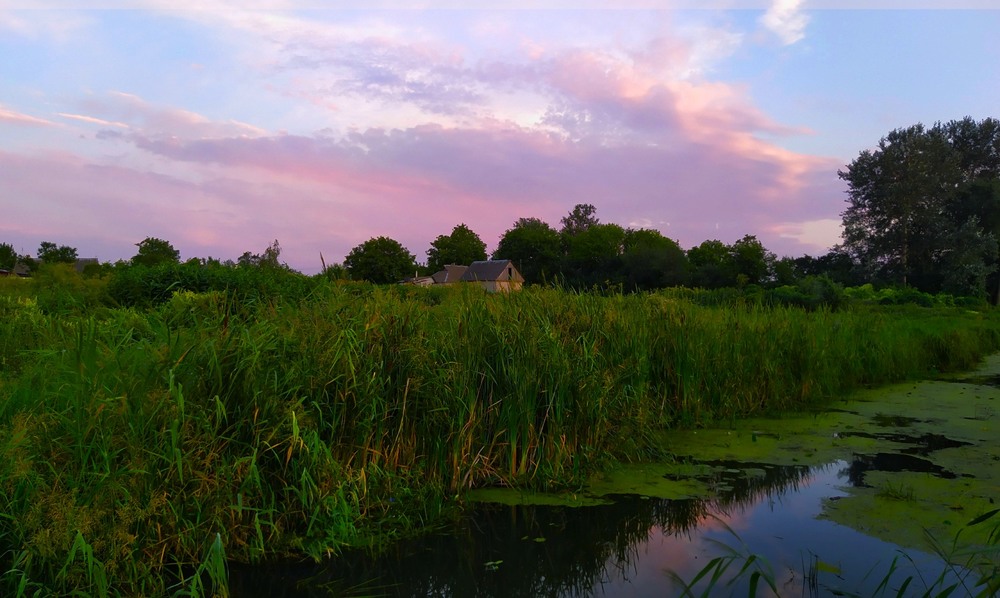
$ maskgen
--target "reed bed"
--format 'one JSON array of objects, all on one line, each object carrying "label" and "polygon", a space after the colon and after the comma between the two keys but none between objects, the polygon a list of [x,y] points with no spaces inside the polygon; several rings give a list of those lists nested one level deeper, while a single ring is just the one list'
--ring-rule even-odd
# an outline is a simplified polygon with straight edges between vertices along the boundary
[{"label": "reed bed", "polygon": [[829,312],[755,306],[704,307],[668,294],[599,296],[541,289],[488,297],[475,288],[412,289],[331,283],[294,302],[255,300],[250,307],[222,291],[175,293],[167,303],[147,310],[99,308],[84,315],[49,315],[26,297],[0,297],[0,520],[0,593],[26,596],[39,590],[100,595],[225,594],[225,559],[249,562],[300,554],[319,559],[346,546],[385,541],[438,520],[464,489],[497,484],[548,489],[576,485],[608,459],[641,459],[655,452],[654,432],[775,411],[799,410],[856,388],[969,367],[1000,344],[1000,328],[993,314],[937,310]]}]

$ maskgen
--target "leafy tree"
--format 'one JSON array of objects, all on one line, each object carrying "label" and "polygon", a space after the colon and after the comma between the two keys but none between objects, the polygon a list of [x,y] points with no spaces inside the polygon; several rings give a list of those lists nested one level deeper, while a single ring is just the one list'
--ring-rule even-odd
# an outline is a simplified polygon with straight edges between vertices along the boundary
[{"label": "leafy tree", "polygon": [[563,237],[563,241],[566,245],[565,267],[563,271],[572,286],[589,286],[597,284],[618,284],[623,282],[621,257],[624,251],[625,229],[616,224],[592,224],[575,234]]},{"label": "leafy tree", "polygon": [[3,242],[0,246],[0,269],[13,270],[19,260],[19,257],[12,245]]},{"label": "leafy tree", "polygon": [[865,280],[860,276],[857,264],[843,248],[838,246],[834,248],[826,254],[817,258],[807,255],[793,259],[797,278],[825,276],[843,286],[856,286],[864,284]]},{"label": "leafy tree", "polygon": [[380,284],[397,282],[413,274],[417,266],[415,256],[411,253],[397,241],[387,237],[381,236],[368,240],[352,249],[350,253],[345,257],[344,266],[354,280],[365,280]]},{"label": "leafy tree", "polygon": [[508,259],[512,261],[528,283],[538,283],[548,280],[553,280],[559,271],[561,256],[561,239],[558,231],[542,220],[535,218],[520,218],[503,234],[493,255],[493,259]]},{"label": "leafy tree", "polygon": [[691,282],[693,286],[709,289],[713,289],[736,286],[737,280],[737,273],[729,247],[718,240],[706,240],[699,245],[688,250],[687,256],[691,267]]},{"label": "leafy tree", "polygon": [[689,266],[686,254],[676,242],[662,235],[659,231],[647,229],[625,230],[622,259],[623,273],[626,285],[631,288],[645,290],[683,285],[687,282]]},{"label": "leafy tree", "polygon": [[68,246],[58,246],[54,243],[46,241],[41,243],[37,253],[38,259],[48,264],[59,263],[66,263],[71,264],[75,263],[78,258],[76,249]]},{"label": "leafy tree", "polygon": [[[848,183],[848,207],[843,214],[845,249],[861,266],[871,280],[914,286],[929,293],[944,290],[965,294],[985,294],[985,274],[997,271],[995,243],[1000,231],[1000,121],[989,119],[977,122],[969,117],[927,129],[920,124],[892,131],[880,141],[876,149],[865,151],[838,175]],[[1000,279],[994,274],[994,284],[1000,284]]]},{"label": "leafy tree", "polygon": [[927,130],[920,124],[904,129],[897,129],[881,140],[876,150],[862,152],[839,176],[848,183],[849,207],[843,214],[845,246],[865,265],[871,276],[904,285],[919,282],[918,286],[925,288],[933,284],[929,278],[935,273],[927,266],[934,262],[944,236],[952,229],[942,209],[961,180],[961,173],[958,158],[939,129]]},{"label": "leafy tree", "polygon": [[137,254],[132,258],[131,262],[136,265],[153,266],[168,263],[179,263],[180,259],[180,253],[168,242],[158,238],[148,237],[136,244],[138,248]]},{"label": "leafy tree", "polygon": [[432,242],[431,247],[427,252],[428,258],[427,267],[432,273],[441,270],[448,264],[454,264],[467,265],[474,261],[485,260],[487,256],[486,251],[486,245],[477,234],[470,229],[463,223],[454,227],[450,235],[440,235]]},{"label": "leafy tree", "polygon": [[596,217],[596,207],[591,204],[577,204],[569,214],[561,219],[562,228],[561,232],[564,237],[570,237],[575,236],[585,231],[591,227],[599,224],[599,220]]},{"label": "leafy tree", "polygon": [[244,267],[253,267],[279,269],[288,269],[287,264],[280,262],[281,247],[277,239],[266,248],[262,254],[255,254],[248,251],[243,253],[237,260],[236,265]]},{"label": "leafy tree", "polygon": [[952,146],[959,155],[959,162],[965,182],[981,179],[997,179],[1000,174],[1000,120],[989,118],[976,122],[970,116],[963,119],[949,122],[942,127]]},{"label": "leafy tree", "polygon": [[754,235],[746,235],[729,247],[733,267],[736,274],[738,283],[759,285],[764,283],[769,277],[775,258],[774,254],[768,251]]},{"label": "leafy tree", "polygon": [[[796,266],[796,259],[789,257],[783,257],[774,261],[773,268],[774,284],[777,286],[785,286],[794,285],[801,277]],[[811,259],[813,259],[809,256],[803,256]]]}]

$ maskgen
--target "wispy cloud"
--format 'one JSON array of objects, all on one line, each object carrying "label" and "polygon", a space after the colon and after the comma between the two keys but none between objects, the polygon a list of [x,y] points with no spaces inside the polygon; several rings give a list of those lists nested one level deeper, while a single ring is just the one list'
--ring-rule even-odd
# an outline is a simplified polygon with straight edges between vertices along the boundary
[{"label": "wispy cloud", "polygon": [[56,123],[48,120],[7,109],[2,105],[0,105],[0,122],[12,123],[17,125],[36,126],[56,126]]},{"label": "wispy cloud", "polygon": [[128,128],[127,124],[120,122],[111,121],[89,116],[58,112],[57,115],[64,118],[108,127],[124,128]]},{"label": "wispy cloud", "polygon": [[760,23],[779,38],[784,45],[791,45],[805,38],[805,30],[810,18],[802,12],[802,6],[803,0],[773,0],[772,4],[761,18]]},{"label": "wispy cloud", "polygon": [[151,137],[209,138],[239,136],[255,137],[265,134],[265,130],[250,124],[232,120],[222,121],[214,121],[203,115],[180,108],[157,106],[134,94],[116,91],[105,94],[90,96],[79,101],[79,106],[86,115],[68,114],[61,114],[61,116],[95,124],[132,129]]},{"label": "wispy cloud", "polygon": [[[759,234],[770,249],[783,252],[807,246],[810,222],[834,217],[841,198],[835,174],[839,161],[792,152],[767,139],[803,133],[799,128],[779,122],[756,106],[746,85],[712,79],[713,69],[742,45],[741,33],[707,26],[679,36],[669,23],[652,25],[642,35],[604,36],[599,44],[527,36],[516,27],[488,32],[502,51],[445,36],[455,32],[392,23],[390,14],[352,14],[332,23],[305,17],[236,10],[180,13],[232,50],[237,70],[254,73],[252,95],[223,98],[242,106],[265,99],[273,104],[250,123],[225,118],[225,112],[172,104],[142,92],[102,91],[65,104],[55,115],[73,121],[71,154],[0,154],[0,184],[14,198],[44,197],[36,203],[20,201],[17,216],[22,222],[41,222],[42,212],[49,214],[43,233],[63,229],[129,250],[147,235],[170,239],[186,255],[233,257],[279,238],[292,264],[311,264],[319,253],[336,260],[370,236],[390,235],[421,257],[431,240],[464,220],[491,246],[518,217],[536,216],[554,224],[576,203],[594,203],[603,221],[657,226],[687,248],[711,237],[730,242],[749,232]],[[301,114],[308,128],[283,133],[269,116],[278,112]],[[14,112],[0,108],[0,121],[40,125],[54,123]],[[110,223],[94,214],[115,214],[114,231],[106,231]],[[214,89],[235,95],[226,81]]]}]

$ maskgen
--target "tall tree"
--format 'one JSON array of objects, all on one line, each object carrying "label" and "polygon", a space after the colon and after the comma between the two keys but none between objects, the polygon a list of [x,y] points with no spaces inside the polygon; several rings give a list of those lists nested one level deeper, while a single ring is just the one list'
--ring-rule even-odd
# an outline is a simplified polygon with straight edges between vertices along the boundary
[{"label": "tall tree", "polygon": [[566,237],[575,236],[585,231],[592,226],[599,224],[599,221],[596,216],[596,207],[591,204],[577,204],[569,214],[561,219],[562,228],[560,232]]},{"label": "tall tree", "polygon": [[753,284],[758,285],[765,283],[770,276],[776,258],[774,254],[768,251],[754,235],[746,235],[732,244],[729,248],[733,265],[737,278],[737,283]]},{"label": "tall tree", "polygon": [[574,286],[585,286],[623,283],[621,258],[624,251],[625,229],[618,224],[591,224],[576,234],[562,236],[566,249],[564,273],[569,283]]},{"label": "tall tree", "polygon": [[493,259],[508,259],[512,261],[528,283],[537,283],[554,280],[559,271],[561,256],[561,239],[559,233],[545,222],[537,218],[520,218],[503,234],[493,255]]},{"label": "tall tree", "polygon": [[467,265],[474,261],[485,260],[487,256],[486,251],[486,245],[477,234],[463,223],[454,227],[450,235],[440,235],[432,242],[431,247],[427,252],[428,258],[427,267],[432,273],[441,270],[449,264]]},{"label": "tall tree", "polygon": [[416,266],[415,256],[397,241],[387,237],[382,236],[368,240],[353,248],[345,258],[344,265],[353,280],[365,280],[379,284],[386,284],[400,281],[414,273]]},{"label": "tall tree", "polygon": [[727,245],[718,240],[707,240],[688,250],[687,255],[691,269],[691,285],[698,287],[712,289],[735,286],[737,282],[737,274],[730,249]]},{"label": "tall tree", "polygon": [[58,246],[54,243],[45,241],[40,244],[37,254],[38,259],[47,264],[58,263],[66,263],[71,264],[75,263],[78,257],[76,249],[68,246]]},{"label": "tall tree", "polygon": [[645,290],[683,285],[687,282],[689,266],[686,254],[676,242],[664,236],[658,230],[642,229],[630,229],[625,231],[622,260],[624,282],[629,288]]},{"label": "tall tree", "polygon": [[19,257],[12,245],[3,242],[0,246],[0,269],[13,270],[17,263]]},{"label": "tall tree", "polygon": [[905,129],[894,130],[880,141],[875,151],[866,150],[838,175],[848,183],[849,207],[843,214],[845,247],[859,259],[873,277],[905,285],[919,282],[924,289],[930,286],[928,265],[934,262],[935,254],[952,228],[943,216],[943,208],[961,180],[958,157],[939,130],[929,131],[919,124]]},{"label": "tall tree", "polygon": [[137,254],[130,260],[134,265],[155,266],[161,264],[175,264],[180,262],[180,253],[168,241],[161,239],[152,237],[148,237],[136,244],[138,248]]},{"label": "tall tree", "polygon": [[931,292],[944,289],[973,294],[984,293],[982,273],[996,270],[995,245],[1000,217],[992,190],[993,181],[1000,180],[1000,123],[993,118],[979,122],[966,118],[927,129],[920,124],[892,131],[880,141],[876,149],[863,151],[845,170],[838,173],[848,184],[848,207],[843,214],[845,249],[865,270],[871,279],[913,286]]}]

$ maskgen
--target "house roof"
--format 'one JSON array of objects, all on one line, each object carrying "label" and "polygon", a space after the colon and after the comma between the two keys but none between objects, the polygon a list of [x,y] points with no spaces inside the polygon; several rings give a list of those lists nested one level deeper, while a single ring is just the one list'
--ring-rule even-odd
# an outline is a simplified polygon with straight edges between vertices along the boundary
[{"label": "house roof", "polygon": [[484,261],[476,261],[471,264],[462,276],[461,280],[469,282],[482,281],[502,281],[523,282],[524,280],[522,276],[514,266],[510,260],[486,260]]},{"label": "house roof", "polygon": [[464,274],[468,269],[468,266],[450,264],[445,266],[445,269],[438,272],[432,275],[433,279],[436,284],[441,284],[457,282],[461,280]]}]

